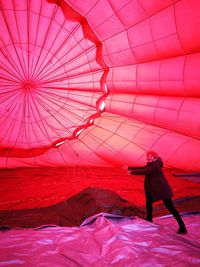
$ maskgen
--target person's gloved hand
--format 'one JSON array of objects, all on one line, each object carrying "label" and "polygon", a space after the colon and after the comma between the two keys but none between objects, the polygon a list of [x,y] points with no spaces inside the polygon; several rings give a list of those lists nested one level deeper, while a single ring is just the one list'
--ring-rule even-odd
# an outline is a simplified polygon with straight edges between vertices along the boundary
[{"label": "person's gloved hand", "polygon": [[128,170],[128,166],[124,165],[123,167],[122,165],[122,169],[127,171]]}]

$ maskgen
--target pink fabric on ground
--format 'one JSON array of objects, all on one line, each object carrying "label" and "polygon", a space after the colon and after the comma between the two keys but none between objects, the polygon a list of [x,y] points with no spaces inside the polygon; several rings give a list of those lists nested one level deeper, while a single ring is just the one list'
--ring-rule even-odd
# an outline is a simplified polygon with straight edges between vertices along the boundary
[{"label": "pink fabric on ground", "polygon": [[178,235],[176,222],[172,217],[166,218],[156,218],[154,224],[147,222],[136,217],[131,219],[117,217],[113,217],[107,214],[100,214],[95,221],[91,218],[86,223],[79,227],[53,227],[40,229],[36,230],[32,229],[24,230],[13,230],[4,232],[0,232],[0,266],[25,266],[23,267],[38,266],[60,267],[62,266],[75,267],[79,266],[86,267],[107,267],[111,266],[120,267],[124,266],[128,267],[139,266],[161,266],[196,267],[200,265],[200,248],[199,215],[187,215],[183,217],[188,229],[188,233],[184,235]]}]

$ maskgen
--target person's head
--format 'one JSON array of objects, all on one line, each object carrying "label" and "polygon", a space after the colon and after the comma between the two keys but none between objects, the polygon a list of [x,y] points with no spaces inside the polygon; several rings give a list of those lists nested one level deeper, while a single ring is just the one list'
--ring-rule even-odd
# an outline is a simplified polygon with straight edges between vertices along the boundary
[{"label": "person's head", "polygon": [[158,156],[158,154],[156,152],[152,151],[148,151],[146,157],[147,157],[147,161],[149,162],[153,162],[153,161],[157,160]]}]

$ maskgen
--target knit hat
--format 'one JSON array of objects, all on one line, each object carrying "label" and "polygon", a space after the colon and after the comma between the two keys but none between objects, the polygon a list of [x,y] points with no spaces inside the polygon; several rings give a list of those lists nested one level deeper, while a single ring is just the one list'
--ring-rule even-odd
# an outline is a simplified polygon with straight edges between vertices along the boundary
[{"label": "knit hat", "polygon": [[154,158],[158,158],[158,154],[156,152],[152,151],[148,151],[147,154],[147,156],[153,156]]}]

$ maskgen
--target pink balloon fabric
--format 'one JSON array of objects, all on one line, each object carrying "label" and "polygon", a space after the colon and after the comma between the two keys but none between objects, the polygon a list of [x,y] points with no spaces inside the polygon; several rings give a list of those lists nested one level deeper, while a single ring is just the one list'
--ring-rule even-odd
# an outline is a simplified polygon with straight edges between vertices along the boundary
[{"label": "pink balloon fabric", "polygon": [[200,262],[199,253],[200,238],[199,229],[199,215],[190,215],[183,217],[188,225],[188,233],[183,236],[176,234],[176,226],[173,218],[157,218],[154,224],[138,218],[125,218],[107,214],[99,214],[96,216],[90,217],[79,227],[42,227],[38,229],[16,229],[0,233],[1,240],[0,247],[2,253],[0,255],[0,266],[55,266],[59,267],[63,266],[74,267],[80,266],[87,267],[105,267],[114,266],[118,267],[125,266],[179,266],[188,267],[199,266]]},{"label": "pink balloon fabric", "polygon": [[115,166],[143,164],[146,151],[154,150],[162,157],[167,166],[189,171],[200,171],[200,77],[199,73],[200,59],[200,2],[196,0],[172,0],[164,1],[128,0],[75,0],[41,0],[37,1],[21,0],[1,0],[0,22],[1,26],[0,41],[0,152],[1,159],[0,167],[7,168],[26,166],[90,165]]}]

